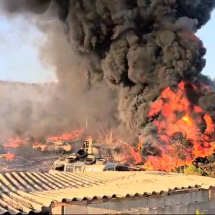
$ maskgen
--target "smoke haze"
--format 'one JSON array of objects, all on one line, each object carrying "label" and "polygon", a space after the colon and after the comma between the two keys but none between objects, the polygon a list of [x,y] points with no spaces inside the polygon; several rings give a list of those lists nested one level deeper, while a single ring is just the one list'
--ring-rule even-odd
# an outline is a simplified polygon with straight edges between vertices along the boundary
[{"label": "smoke haze", "polygon": [[[0,86],[2,89],[2,93],[0,97],[0,102],[2,105],[0,112],[0,116],[5,116],[0,124],[1,134],[8,137],[18,136],[23,137],[33,136],[40,139],[47,136],[61,134],[78,128],[82,128],[86,126],[89,133],[93,134],[101,128],[106,128],[115,123],[113,110],[116,110],[116,104],[108,102],[115,97],[114,92],[110,92],[105,85],[98,86],[89,92],[89,83],[87,80],[87,75],[86,62],[79,59],[77,55],[73,53],[65,35],[65,26],[59,20],[48,13],[43,16],[45,23],[41,22],[40,18],[27,13],[22,14],[28,20],[29,24],[37,26],[45,35],[45,43],[43,47],[38,47],[40,54],[40,60],[46,66],[54,66],[59,84],[54,83],[33,85],[12,83],[8,82],[0,82]],[[12,13],[5,9],[2,13],[8,18],[15,18],[20,15],[19,13]]]},{"label": "smoke haze", "polygon": [[[215,6],[215,0],[137,0],[133,1],[125,0],[36,0],[1,0],[2,13],[8,17],[20,14],[31,17],[32,23],[38,26],[47,36],[47,41],[41,51],[40,57],[43,62],[55,65],[59,83],[58,90],[54,92],[55,97],[51,96],[55,100],[49,103],[45,119],[38,118],[39,126],[36,130],[40,130],[40,125],[45,121],[43,128],[53,126],[56,130],[69,128],[72,124],[83,124],[84,119],[89,119],[93,122],[94,116],[103,120],[104,126],[115,126],[114,122],[119,121],[136,134],[144,134],[151,131],[151,119],[147,116],[151,106],[159,97],[162,91],[169,86],[175,92],[180,82],[193,83],[200,91],[190,96],[190,103],[199,106],[215,120],[215,97],[213,83],[201,74],[206,62],[204,58],[206,51],[202,42],[195,35],[196,31],[209,21],[211,13]],[[212,91],[203,90],[199,83],[204,83],[210,86]],[[117,109],[117,121],[115,118]],[[27,127],[32,131],[33,127]]]}]

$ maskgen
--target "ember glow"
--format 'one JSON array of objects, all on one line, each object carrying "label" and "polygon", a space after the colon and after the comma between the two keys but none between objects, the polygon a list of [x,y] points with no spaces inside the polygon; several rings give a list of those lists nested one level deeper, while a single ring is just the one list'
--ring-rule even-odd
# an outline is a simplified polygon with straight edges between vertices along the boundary
[{"label": "ember glow", "polygon": [[[157,130],[157,134],[151,138],[151,144],[155,146],[160,152],[160,156],[147,156],[145,166],[147,169],[171,171],[178,167],[190,164],[196,158],[201,156],[202,157],[210,155],[215,151],[215,127],[213,121],[213,119],[200,108],[190,103],[187,97],[186,83],[182,82],[178,86],[177,92],[173,92],[170,88],[165,89],[162,93],[159,99],[152,104],[148,116],[150,118],[157,116],[153,123]],[[190,89],[195,92],[198,89],[194,86],[189,84]],[[144,156],[144,144],[145,143],[144,139],[142,148]]]},{"label": "ember glow", "polygon": [[15,155],[11,153],[7,153],[5,156],[5,159],[8,161],[13,161],[15,159]]}]

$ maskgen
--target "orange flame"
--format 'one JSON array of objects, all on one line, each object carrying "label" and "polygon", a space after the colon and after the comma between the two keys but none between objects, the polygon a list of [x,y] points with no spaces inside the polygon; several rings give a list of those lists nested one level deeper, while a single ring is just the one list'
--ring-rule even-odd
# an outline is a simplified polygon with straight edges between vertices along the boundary
[{"label": "orange flame", "polygon": [[44,144],[37,142],[36,142],[35,141],[34,146],[39,146]]},{"label": "orange flame", "polygon": [[140,153],[140,150],[137,148],[132,147],[131,145],[125,142],[120,139],[118,139],[118,142],[123,144],[122,148],[123,152],[123,159],[120,161],[123,163],[128,162],[126,163],[133,164],[139,164],[143,162],[143,158]]},{"label": "orange flame", "polygon": [[[80,136],[83,132],[83,130],[76,130],[72,132],[68,134],[68,133],[63,134],[59,136],[48,137],[46,140],[49,141],[55,141],[59,140],[66,141],[68,140],[69,141],[75,140],[76,138],[80,137]],[[7,142],[2,145],[6,148],[15,148],[23,146],[27,146],[29,142],[30,139],[28,138],[24,139],[16,138],[14,139],[10,138]],[[35,142],[34,145],[42,145],[42,143]]]},{"label": "orange flame", "polygon": [[86,141],[92,141],[94,138],[91,136],[87,136],[85,140]]},{"label": "orange flame", "polygon": [[79,137],[83,132],[83,130],[76,130],[71,133],[70,134],[66,133],[60,136],[48,137],[47,139],[48,141],[52,141],[63,140],[61,141],[73,140]]},{"label": "orange flame", "polygon": [[5,159],[8,161],[13,161],[15,159],[15,155],[11,153],[7,153],[5,156]]},{"label": "orange flame", "polygon": [[[200,108],[196,106],[191,106],[191,105],[188,99],[185,95],[185,85],[182,81],[177,88],[179,88],[176,93],[169,88],[165,89],[162,93],[160,98],[152,104],[151,109],[148,115],[150,117],[154,116],[159,113],[164,117],[154,120],[153,124],[157,127],[158,131],[158,141],[154,140],[152,143],[156,144],[160,150],[162,155],[160,156],[151,156],[147,157],[147,161],[145,164],[145,168],[156,170],[162,170],[171,171],[176,168],[184,165],[189,164],[197,157],[201,156],[202,157],[210,155],[214,152],[215,148],[215,127],[213,121],[213,119]],[[185,137],[184,143],[181,143],[182,139],[177,139],[177,140],[173,138],[176,133],[181,133]],[[205,121],[206,127],[203,133],[201,130],[200,124],[204,124]],[[186,144],[191,142],[192,146],[187,147]],[[195,86],[193,86],[193,91],[197,90]],[[182,115],[180,118],[180,114]]]},{"label": "orange flame", "polygon": [[13,139],[9,139],[7,143],[3,144],[5,148],[16,148],[22,146],[26,146],[29,139],[28,138],[26,139],[22,139],[17,138]]}]

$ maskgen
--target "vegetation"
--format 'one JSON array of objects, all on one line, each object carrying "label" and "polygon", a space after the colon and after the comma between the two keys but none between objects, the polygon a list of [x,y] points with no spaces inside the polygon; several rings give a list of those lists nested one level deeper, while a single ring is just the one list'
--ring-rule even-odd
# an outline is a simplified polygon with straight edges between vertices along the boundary
[{"label": "vegetation", "polygon": [[198,210],[197,209],[195,214],[197,215],[204,214],[205,214],[205,213]]},{"label": "vegetation", "polygon": [[[206,176],[215,178],[215,153],[210,156],[204,157],[200,157],[196,159],[194,159],[192,164],[188,166],[182,166],[177,168],[174,172],[181,173],[183,173],[187,175],[193,175]],[[192,150],[193,152],[193,147],[192,140],[189,139],[187,135],[184,135],[183,133],[179,133],[170,139],[170,144],[173,148],[171,156],[174,157],[175,155],[176,163],[177,164],[178,159],[182,159],[180,160],[185,161],[188,159],[186,158],[193,159]]]},{"label": "vegetation", "polygon": [[198,175],[202,176],[204,172],[199,168],[194,167],[196,166],[191,165],[187,167],[185,167],[183,172],[185,173],[183,174],[190,175]]}]

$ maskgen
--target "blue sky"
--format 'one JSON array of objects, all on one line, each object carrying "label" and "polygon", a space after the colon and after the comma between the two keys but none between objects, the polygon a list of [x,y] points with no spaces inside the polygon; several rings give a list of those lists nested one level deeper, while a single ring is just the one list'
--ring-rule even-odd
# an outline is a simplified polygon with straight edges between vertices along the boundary
[{"label": "blue sky", "polygon": [[[41,82],[55,81],[56,79],[55,74],[52,68],[44,68],[39,59],[38,54],[38,48],[43,42],[44,36],[33,26],[29,27],[26,21],[21,18],[21,17],[17,19],[7,20],[3,17],[0,17],[0,36],[1,40],[0,45],[0,80],[5,80],[27,82],[32,82],[36,83]],[[205,74],[215,79],[215,72],[214,74],[215,64],[214,60],[215,44],[215,40],[213,37],[213,33],[215,30],[215,12],[213,12],[211,20],[197,34],[202,40],[204,44],[207,49],[207,53],[206,57],[207,61],[207,65],[203,72]]]},{"label": "blue sky", "polygon": [[45,38],[43,34],[40,32],[33,26],[29,28],[27,21],[20,17],[15,19],[10,19],[9,21],[3,17],[0,17],[0,36],[1,40],[0,45],[0,80],[7,80],[14,81],[29,82],[33,83],[55,81],[56,79],[53,69],[49,68],[45,68],[40,61],[38,55],[38,49],[43,43]]}]

